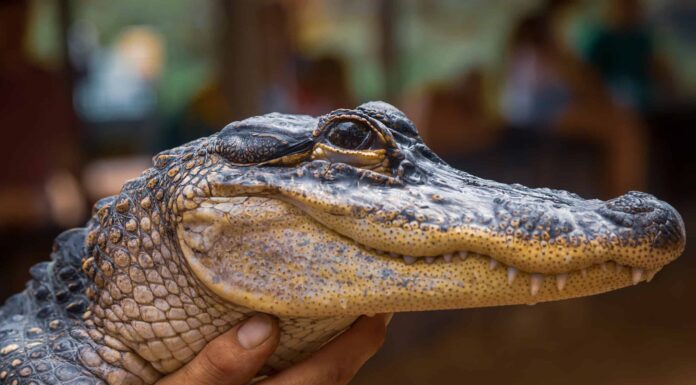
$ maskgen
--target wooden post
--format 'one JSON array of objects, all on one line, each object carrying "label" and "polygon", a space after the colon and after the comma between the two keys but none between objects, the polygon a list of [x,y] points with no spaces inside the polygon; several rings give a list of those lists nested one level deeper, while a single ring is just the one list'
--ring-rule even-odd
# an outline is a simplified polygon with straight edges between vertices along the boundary
[{"label": "wooden post", "polygon": [[379,21],[380,45],[380,51],[379,51],[384,79],[384,96],[387,101],[396,104],[400,101],[399,97],[401,89],[401,77],[398,57],[397,24],[398,11],[395,0],[380,0],[378,7],[379,16],[377,20]]},{"label": "wooden post", "polygon": [[262,42],[257,24],[258,8],[261,2],[253,0],[219,0],[220,8],[218,21],[220,41],[218,41],[219,63],[218,73],[225,93],[230,104],[233,119],[241,119],[245,117],[257,115],[260,109],[261,95],[264,86],[261,71],[261,64]]}]

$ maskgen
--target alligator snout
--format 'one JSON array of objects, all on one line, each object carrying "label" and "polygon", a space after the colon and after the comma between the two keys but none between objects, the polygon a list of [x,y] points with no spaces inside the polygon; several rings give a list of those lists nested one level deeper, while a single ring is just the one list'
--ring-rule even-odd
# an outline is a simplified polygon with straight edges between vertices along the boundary
[{"label": "alligator snout", "polygon": [[632,191],[624,195],[607,201],[599,211],[602,216],[617,226],[632,230],[635,235],[648,238],[653,248],[664,249],[676,249],[683,248],[685,241],[685,230],[684,223],[680,215],[673,207],[649,194],[636,191]]},{"label": "alligator snout", "polygon": [[646,193],[635,191],[631,191],[626,194],[608,201],[606,203],[607,208],[612,210],[629,214],[638,214],[651,212],[659,209],[665,205],[664,202],[660,201],[652,195]]}]

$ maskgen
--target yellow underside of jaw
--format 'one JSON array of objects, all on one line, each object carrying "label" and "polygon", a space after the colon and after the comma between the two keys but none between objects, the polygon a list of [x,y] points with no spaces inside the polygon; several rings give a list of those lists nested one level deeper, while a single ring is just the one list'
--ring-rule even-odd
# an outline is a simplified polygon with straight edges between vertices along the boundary
[{"label": "yellow underside of jaw", "polygon": [[654,272],[626,268],[617,264],[597,264],[564,273],[549,275],[532,273],[476,253],[444,254],[438,258],[406,259],[399,255],[392,257],[367,248],[308,217],[305,212],[291,204],[268,198],[216,198],[203,202],[198,209],[185,212],[177,232],[184,255],[196,276],[210,289],[225,300],[256,310],[283,316],[315,317],[353,315],[400,311],[416,311],[534,303],[595,294],[627,286],[650,277]]}]

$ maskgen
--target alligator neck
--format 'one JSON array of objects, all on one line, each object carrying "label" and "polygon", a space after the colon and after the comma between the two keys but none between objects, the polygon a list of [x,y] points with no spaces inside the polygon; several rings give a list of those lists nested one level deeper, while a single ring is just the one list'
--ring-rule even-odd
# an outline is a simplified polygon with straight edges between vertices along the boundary
[{"label": "alligator neck", "polygon": [[[101,345],[107,345],[125,354],[133,363],[128,364],[128,370],[133,371],[139,365],[152,368],[160,373],[170,373],[187,363],[211,340],[252,314],[253,310],[226,302],[206,288],[189,268],[183,258],[173,233],[172,216],[164,217],[160,212],[171,212],[173,208],[164,206],[165,199],[162,194],[139,196],[144,189],[135,188],[100,202],[95,206],[95,215],[88,228],[86,239],[86,257],[82,266],[90,281],[86,290],[91,306],[85,322],[93,339]],[[280,319],[281,335],[280,345],[263,370],[265,374],[286,367],[309,355],[355,320],[356,316],[316,318],[289,317]]]},{"label": "alligator neck", "polygon": [[161,373],[172,372],[191,360],[210,340],[227,330],[248,312],[224,303],[202,287],[179,257],[178,247],[172,239],[168,224],[169,218],[165,218],[159,213],[166,212],[161,195],[143,195],[137,191],[126,189],[121,194],[101,201],[95,207],[95,215],[89,226],[86,242],[87,257],[82,265],[91,282],[85,293],[91,302],[91,313],[86,323],[94,328],[89,332],[99,342],[113,341],[120,347],[127,348]]}]

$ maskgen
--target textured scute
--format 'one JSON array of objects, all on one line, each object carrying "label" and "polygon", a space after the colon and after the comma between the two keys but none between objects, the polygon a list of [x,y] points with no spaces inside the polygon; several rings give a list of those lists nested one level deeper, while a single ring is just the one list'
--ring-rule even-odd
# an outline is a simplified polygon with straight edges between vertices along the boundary
[{"label": "textured scute", "polygon": [[51,262],[42,262],[32,267],[30,271],[32,277],[24,291],[10,298],[0,310],[0,384],[101,384],[105,383],[84,367],[78,356],[78,347],[91,344],[83,325],[82,316],[88,305],[88,301],[83,292],[88,280],[80,271],[85,229],[73,229],[62,234],[56,239]]},{"label": "textured scute", "polygon": [[[95,283],[88,289],[92,300],[92,314],[88,322],[93,322],[95,339],[99,343],[108,336],[117,339],[133,356],[123,356],[124,365],[130,360],[140,359],[139,364],[146,368],[139,376],[146,378],[176,370],[190,360],[212,339],[230,329],[233,325],[250,316],[255,310],[226,301],[213,293],[192,274],[181,253],[180,246],[173,232],[183,213],[200,205],[203,198],[210,194],[207,176],[213,170],[220,168],[221,158],[217,155],[205,154],[194,157],[190,151],[171,159],[172,150],[154,158],[159,169],[145,171],[141,177],[130,181],[119,194],[97,209],[86,236],[86,258],[83,265],[86,276]],[[281,337],[279,346],[262,371],[267,374],[281,369],[313,352],[329,338],[347,327],[357,317],[352,316],[329,318],[280,318]]]},{"label": "textured scute", "polygon": [[219,153],[223,154],[229,161],[239,164],[252,164],[259,163],[299,152],[305,151],[312,146],[312,134],[306,128],[315,124],[316,118],[300,115],[289,115],[272,113],[266,115],[250,118],[242,121],[229,124],[219,133],[213,145]]},{"label": "textured scute", "polygon": [[365,103],[356,108],[356,110],[365,112],[379,120],[388,127],[399,133],[412,137],[418,137],[418,133],[412,121],[406,117],[404,113],[393,106],[380,101],[371,102]]},{"label": "textured scute", "polygon": [[639,234],[650,234],[652,247],[663,248],[682,242],[685,237],[683,220],[672,206],[666,203],[658,200],[650,194],[632,191],[624,195],[608,201],[599,211],[602,216],[618,226]]}]

